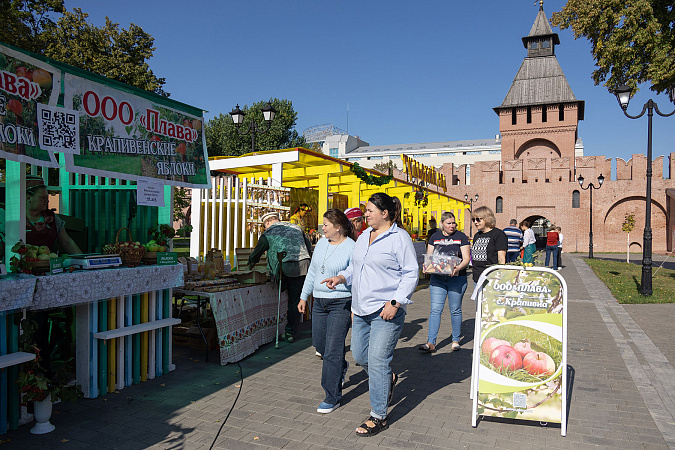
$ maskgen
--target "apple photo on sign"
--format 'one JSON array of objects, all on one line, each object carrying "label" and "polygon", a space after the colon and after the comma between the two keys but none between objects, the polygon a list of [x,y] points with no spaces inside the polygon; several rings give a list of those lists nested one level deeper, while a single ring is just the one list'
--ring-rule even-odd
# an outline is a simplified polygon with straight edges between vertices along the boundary
[{"label": "apple photo on sign", "polygon": [[562,360],[562,344],[560,340],[543,332],[521,324],[513,324],[505,323],[491,328],[485,334],[481,343],[481,364],[499,374],[514,380],[529,383],[536,383],[547,379],[554,375]]}]

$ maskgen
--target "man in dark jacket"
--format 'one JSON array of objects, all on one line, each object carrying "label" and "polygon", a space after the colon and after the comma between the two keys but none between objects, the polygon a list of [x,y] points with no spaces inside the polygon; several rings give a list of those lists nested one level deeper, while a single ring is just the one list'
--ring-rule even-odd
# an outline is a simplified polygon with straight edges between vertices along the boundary
[{"label": "man in dark jacket", "polygon": [[[259,260],[265,251],[267,251],[267,263],[268,269],[274,280],[278,283],[281,275],[282,291],[288,291],[288,320],[285,331],[281,337],[289,342],[294,342],[300,320],[300,314],[297,308],[305,278],[311,261],[311,243],[301,229],[296,225],[280,221],[277,212],[266,213],[262,218],[265,231],[260,237],[255,248],[249,257],[248,264],[251,270]],[[281,252],[285,255],[280,262],[278,257]]]}]

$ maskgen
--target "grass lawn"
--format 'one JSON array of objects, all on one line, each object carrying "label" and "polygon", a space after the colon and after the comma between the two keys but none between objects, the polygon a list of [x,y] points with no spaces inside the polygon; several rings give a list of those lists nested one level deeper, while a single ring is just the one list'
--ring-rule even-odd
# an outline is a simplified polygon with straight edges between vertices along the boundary
[{"label": "grass lawn", "polygon": [[621,303],[630,303],[634,304],[645,303],[675,303],[675,271],[656,267],[652,267],[652,286],[653,292],[652,296],[644,296],[640,294],[640,288],[642,269],[642,265],[630,264],[624,262],[584,258],[584,260],[611,291],[613,296]]}]

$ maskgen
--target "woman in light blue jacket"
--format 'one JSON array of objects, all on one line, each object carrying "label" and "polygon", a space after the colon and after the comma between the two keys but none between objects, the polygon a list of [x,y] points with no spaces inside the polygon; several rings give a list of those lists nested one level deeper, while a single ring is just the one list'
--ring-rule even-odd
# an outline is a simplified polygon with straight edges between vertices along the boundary
[{"label": "woman in light blue jacket", "polygon": [[317,412],[327,414],[339,408],[342,395],[342,388],[348,367],[345,357],[345,341],[351,319],[351,292],[347,286],[340,286],[336,289],[330,289],[320,282],[326,278],[335,275],[350,265],[354,246],[355,231],[346,215],[338,209],[330,209],[323,215],[323,227],[324,237],[317,243],[303,287],[298,308],[301,314],[307,310],[307,300],[310,294],[314,296],[314,305],[312,311],[312,329],[313,343],[319,353],[323,355],[323,362],[321,384],[325,392],[325,400],[317,407]]},{"label": "woman in light blue jacket", "polygon": [[387,415],[397,377],[390,367],[396,345],[402,330],[407,307],[416,288],[419,276],[417,258],[410,236],[404,229],[401,222],[401,204],[398,199],[383,193],[376,193],[369,198],[365,214],[369,227],[357,239],[351,264],[335,276],[324,280],[328,288],[336,288],[342,284],[352,287],[352,312],[354,313],[351,348],[354,359],[369,375],[370,417],[356,429],[357,436],[372,436],[388,428]]}]

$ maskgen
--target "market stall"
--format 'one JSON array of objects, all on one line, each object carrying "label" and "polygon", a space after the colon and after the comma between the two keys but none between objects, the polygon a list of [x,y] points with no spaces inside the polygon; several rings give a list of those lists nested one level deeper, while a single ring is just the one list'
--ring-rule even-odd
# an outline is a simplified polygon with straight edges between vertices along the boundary
[{"label": "market stall", "polygon": [[[40,360],[74,361],[75,380],[86,397],[96,397],[171,371],[171,327],[179,321],[171,317],[172,289],[183,285],[183,267],[176,264],[176,258],[155,256],[143,264],[141,258],[148,248],[144,244],[154,228],[172,224],[172,185],[195,188],[208,186],[209,171],[203,131],[203,110],[119,83],[30,52],[0,43],[0,69],[4,75],[0,88],[2,103],[0,157],[6,161],[2,182],[4,267],[20,273],[0,277],[0,367],[7,369],[0,372],[0,434],[17,427],[21,416],[17,378],[22,363],[30,360],[32,365],[37,355],[19,351],[20,324],[24,318],[43,320],[39,333],[62,333],[50,352],[41,351]],[[124,228],[128,234],[122,239],[119,235]]]},{"label": "market stall", "polygon": [[[303,148],[288,149],[253,153],[237,157],[216,157],[210,159],[210,170],[222,173],[210,179],[210,189],[192,189],[192,217],[193,235],[190,252],[193,257],[204,256],[210,247],[223,249],[225,257],[235,268],[239,262],[234,249],[254,247],[262,229],[246,227],[252,213],[261,215],[276,208],[278,204],[273,198],[269,201],[252,200],[250,191],[282,189],[289,191],[299,190],[316,195],[316,231],[319,232],[318,219],[328,208],[337,207],[342,209],[364,205],[371,194],[378,192],[385,192],[398,197],[402,201],[405,224],[411,235],[421,235],[427,220],[433,216],[439,218],[443,211],[454,211],[460,230],[465,227],[463,210],[468,209],[468,204],[445,194],[445,179],[430,168],[404,161],[406,165],[405,179],[386,175],[354,164]],[[251,209],[251,201],[255,201],[255,209]]]}]

